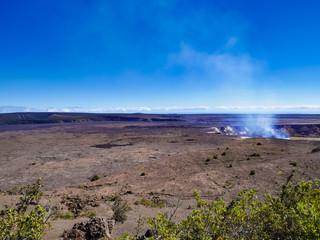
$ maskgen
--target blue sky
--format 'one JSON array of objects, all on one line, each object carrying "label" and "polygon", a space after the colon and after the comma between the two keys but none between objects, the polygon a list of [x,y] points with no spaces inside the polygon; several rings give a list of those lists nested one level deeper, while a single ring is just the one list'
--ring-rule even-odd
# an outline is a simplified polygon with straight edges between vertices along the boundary
[{"label": "blue sky", "polygon": [[22,1],[1,1],[0,16],[0,112],[31,111],[77,111],[100,112],[153,112],[211,113],[230,112],[320,113],[320,13],[320,1],[308,0],[303,1],[245,0],[196,1],[190,0],[128,0],[116,1],[62,0],[42,1],[38,0]]}]

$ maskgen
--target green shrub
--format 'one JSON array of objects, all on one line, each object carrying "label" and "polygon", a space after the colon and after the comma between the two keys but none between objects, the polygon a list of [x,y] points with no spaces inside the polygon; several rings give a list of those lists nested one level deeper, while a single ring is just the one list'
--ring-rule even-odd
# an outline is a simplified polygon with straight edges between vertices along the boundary
[{"label": "green shrub", "polygon": [[128,204],[127,201],[123,200],[119,195],[115,198],[113,205],[112,206],[113,214],[113,218],[116,222],[120,222],[123,223],[127,218],[127,212],[131,210],[131,208]]},{"label": "green shrub", "polygon": [[82,217],[90,217],[88,218],[96,217],[96,212],[92,211],[88,211],[90,212],[87,212],[83,214],[82,213]]},{"label": "green shrub", "polygon": [[257,145],[260,146],[263,144],[260,142],[258,142]]},{"label": "green shrub", "polygon": [[89,180],[94,181],[96,181],[100,179],[101,178],[97,175],[95,175]]},{"label": "green shrub", "polygon": [[[165,239],[169,240],[188,239],[204,239],[208,240],[227,239],[233,240],[240,239],[252,240],[265,239],[320,239],[320,197],[319,180],[307,182],[301,182],[294,186],[291,182],[282,186],[282,191],[274,196],[266,193],[260,201],[256,196],[256,191],[253,190],[243,191],[238,194],[238,199],[232,200],[228,205],[222,200],[208,202],[202,200],[197,192],[195,192],[195,197],[197,201],[197,206],[188,217],[177,223],[170,221],[166,213],[161,213],[157,216],[147,221],[150,226],[153,237],[147,239]],[[121,239],[132,239],[126,234]]]},{"label": "green shrub", "polygon": [[250,175],[255,175],[256,174],[255,170],[251,170],[250,173]]},{"label": "green shrub", "polygon": [[[69,211],[65,213],[56,213],[53,218],[56,219],[64,219],[71,220],[76,218],[77,216],[73,213]],[[88,211],[90,212],[87,212],[81,215],[81,217],[89,217],[89,218],[97,216],[95,215],[97,214],[93,211]]]},{"label": "green shrub", "polygon": [[[0,218],[0,239],[13,240],[25,239],[36,240],[40,239],[45,232],[46,228],[52,228],[48,221],[51,215],[50,210],[49,212],[40,205],[39,202],[42,195],[41,189],[42,185],[42,180],[38,178],[38,181],[33,185],[22,186],[18,191],[21,195],[20,200],[16,205],[18,207],[13,209],[6,207],[6,209],[1,211]],[[31,205],[35,205],[32,210],[28,211]]]},{"label": "green shrub", "polygon": [[146,175],[143,171],[140,175],[141,176],[145,176]]},{"label": "green shrub", "polygon": [[114,194],[116,195],[111,195],[107,197],[107,200],[111,201],[115,201],[116,199],[120,198],[120,195],[118,194]]},{"label": "green shrub", "polygon": [[260,157],[260,154],[256,153],[254,153],[250,155],[252,156],[250,157]]},{"label": "green shrub", "polygon": [[54,219],[74,219],[76,218],[74,214],[69,211],[66,213],[57,213],[54,215]]},{"label": "green shrub", "polygon": [[82,199],[79,197],[67,197],[60,202],[64,204],[68,207],[68,210],[72,213],[73,213],[75,218],[79,217],[84,208],[85,208],[90,201],[91,200],[86,199]]},{"label": "green shrub", "polygon": [[233,185],[231,181],[227,181],[224,187],[227,188],[232,189],[233,187]]},{"label": "green shrub", "polygon": [[295,167],[297,167],[297,162],[290,162],[289,164]]}]

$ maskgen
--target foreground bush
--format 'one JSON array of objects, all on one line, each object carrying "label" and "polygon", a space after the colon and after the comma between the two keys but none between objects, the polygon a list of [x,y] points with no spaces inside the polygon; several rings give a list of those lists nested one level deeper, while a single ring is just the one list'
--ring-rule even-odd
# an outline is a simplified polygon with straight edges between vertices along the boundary
[{"label": "foreground bush", "polygon": [[[50,224],[47,222],[49,218],[48,212],[42,207],[39,203],[42,193],[40,190],[42,183],[40,178],[35,185],[22,186],[17,192],[21,194],[20,201],[16,204],[17,208],[11,209],[12,208],[7,208],[1,212],[0,217],[0,239],[7,240],[21,240],[19,239],[37,240],[41,238],[47,228],[50,228]],[[33,208],[30,211],[29,208]]]},{"label": "foreground bush", "polygon": [[[207,202],[202,200],[196,191],[195,194],[198,208],[193,210],[191,215],[178,223],[171,222],[165,213],[161,214],[157,217],[147,220],[152,230],[152,235],[149,239],[166,239],[170,240],[181,239],[265,239],[320,239],[320,199],[319,180],[316,181],[304,182],[303,181],[294,186],[291,182],[283,186],[282,190],[279,195],[273,196],[267,193],[262,200],[257,199],[255,190],[243,191],[238,194],[239,198],[227,204],[222,200]],[[134,239],[128,237],[128,235],[124,235],[122,239]]]},{"label": "foreground bush", "polygon": [[112,206],[113,213],[113,217],[112,218],[117,222],[119,222],[124,223],[124,222],[127,218],[127,212],[131,210],[131,208],[127,202],[128,201],[123,200],[119,195],[116,195],[114,199],[114,202]]}]

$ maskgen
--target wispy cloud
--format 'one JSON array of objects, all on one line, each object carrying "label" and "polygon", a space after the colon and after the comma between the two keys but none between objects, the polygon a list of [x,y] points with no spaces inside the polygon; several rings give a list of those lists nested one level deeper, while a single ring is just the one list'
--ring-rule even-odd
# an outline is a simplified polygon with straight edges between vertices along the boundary
[{"label": "wispy cloud", "polygon": [[210,110],[210,107],[206,106],[196,106],[192,107],[156,107],[151,109],[153,110],[170,111],[177,110],[181,111],[185,111],[202,110]]},{"label": "wispy cloud", "polygon": [[78,112],[101,113],[105,113],[112,112],[110,113],[122,112],[126,113],[141,112],[155,112],[153,113],[160,112],[191,112],[198,111],[196,112],[207,111],[211,108],[207,106],[189,106],[183,107],[177,106],[165,107],[167,106],[161,107],[144,107],[146,106],[138,107],[126,107],[104,108],[93,108],[75,107],[71,107],[55,108],[53,107],[45,109],[40,109],[23,107],[7,106],[0,106],[0,113],[24,112]]},{"label": "wispy cloud", "polygon": [[100,113],[134,113],[138,112],[145,113],[213,113],[219,113],[223,112],[230,113],[236,113],[240,112],[244,113],[248,112],[252,113],[253,112],[261,113],[266,112],[266,113],[279,112],[310,113],[311,110],[313,114],[314,113],[320,113],[320,105],[275,105],[271,106],[267,105],[252,105],[250,106],[183,106],[185,107],[177,106],[149,107],[145,106],[135,107],[125,107],[103,108],[95,108],[73,107],[53,108],[42,109],[30,108],[19,106],[0,106],[0,113],[27,112],[64,112],[68,113],[77,112]]},{"label": "wispy cloud", "polygon": [[206,98],[205,104],[211,105],[215,103],[224,102],[230,103],[237,102],[243,104],[250,104],[251,102],[255,102],[255,97],[256,95],[255,88],[260,78],[264,71],[264,63],[253,58],[249,54],[233,52],[231,48],[236,44],[237,38],[232,38],[226,43],[226,48],[222,51],[218,51],[211,53],[199,51],[188,45],[182,43],[180,52],[170,55],[169,60],[169,66],[176,66],[182,68],[183,70],[179,78],[184,80],[185,84],[188,84],[189,89],[193,89],[198,92],[203,90],[207,93],[211,93],[210,98]]},{"label": "wispy cloud", "polygon": [[226,45],[224,46],[228,49],[233,48],[236,44],[238,40],[238,38],[236,37],[231,37],[228,41]]},{"label": "wispy cloud", "polygon": [[[233,54],[229,52],[215,53],[209,53],[197,51],[190,46],[182,43],[180,52],[176,54],[172,54],[170,57],[169,62],[172,65],[180,65],[186,68],[186,74],[195,73],[200,77],[198,78],[204,77],[208,78],[221,84],[230,83],[246,84],[252,82],[255,74],[259,72],[261,68],[261,64],[257,61],[252,58],[247,54]],[[236,38],[228,40],[230,41],[226,44],[230,47],[235,44]]]},{"label": "wispy cloud", "polygon": [[[78,107],[68,108],[54,109],[55,111],[58,110],[58,112],[95,112],[99,113],[104,112],[129,112],[127,113],[134,112],[162,112],[183,111],[191,111],[189,112],[196,111],[205,111],[210,110],[210,107],[206,106],[197,106],[181,107],[177,106],[169,107],[147,107],[144,106],[140,107],[125,107],[105,108],[84,108]],[[51,108],[50,110],[52,112],[53,112]]]},{"label": "wispy cloud", "polygon": [[218,106],[213,109],[226,110],[309,110],[307,109],[314,110],[320,110],[320,105],[287,105],[269,106],[265,106],[262,105],[258,106]]},{"label": "wispy cloud", "polygon": [[38,111],[34,108],[29,108],[21,106],[0,106],[0,113],[5,113],[22,112],[27,112]]}]

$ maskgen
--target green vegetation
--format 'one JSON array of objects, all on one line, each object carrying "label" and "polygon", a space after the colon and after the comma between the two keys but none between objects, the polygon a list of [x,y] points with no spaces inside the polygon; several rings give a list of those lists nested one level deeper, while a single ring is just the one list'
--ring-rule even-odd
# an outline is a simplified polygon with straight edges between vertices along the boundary
[{"label": "green vegetation", "polygon": [[218,156],[216,155],[215,154],[213,158],[215,159],[218,159]]},{"label": "green vegetation", "polygon": [[260,157],[260,154],[256,153],[254,153],[250,155],[252,156],[250,157]]},{"label": "green vegetation", "polygon": [[146,175],[143,171],[140,175],[141,176],[145,176]]},{"label": "green vegetation", "polygon": [[75,218],[79,217],[81,213],[86,206],[90,201],[88,200],[84,200],[78,197],[72,197],[74,198],[68,197],[61,201],[61,203],[65,204],[68,208],[68,210],[74,215],[74,219]]},{"label": "green vegetation", "polygon": [[[42,207],[39,203],[42,195],[41,188],[42,184],[42,180],[38,178],[38,181],[33,185],[22,186],[22,187],[16,191],[21,194],[20,201],[16,204],[16,208],[13,209],[6,207],[6,209],[1,211],[0,216],[0,239],[13,240],[25,239],[36,240],[40,239],[43,234],[45,234],[45,230],[52,227],[48,222],[51,215],[51,211],[48,211]],[[29,208],[32,208],[29,212]]]},{"label": "green vegetation", "polygon": [[90,212],[87,212],[83,214],[82,213],[82,217],[88,217],[89,218],[96,217],[96,212],[92,211],[88,211]]},{"label": "green vegetation", "polygon": [[[147,220],[153,236],[147,239],[164,239],[169,240],[188,239],[226,239],[230,240],[241,239],[282,239],[286,240],[293,239],[320,239],[320,180],[306,182],[302,181],[296,184],[290,182],[293,173],[287,179],[287,183],[282,186],[282,190],[274,195],[266,193],[263,198],[258,198],[256,190],[246,190],[239,193],[238,198],[226,204],[222,198],[214,201],[203,201],[196,190],[194,194],[197,204],[189,216],[179,222],[172,221],[172,217],[165,213],[161,213],[157,216]],[[22,186],[17,192],[21,195],[15,209],[7,208],[0,213],[0,239],[13,240],[27,239],[34,240],[39,240],[47,228],[51,227],[48,221],[52,214],[52,210],[44,209],[39,203],[42,195],[41,188],[42,182],[40,178],[35,185]],[[120,195],[115,195],[111,197],[114,202],[112,208],[115,220],[123,223],[127,218],[127,212],[131,210],[127,202],[121,199]],[[162,207],[165,202],[153,196],[151,200],[143,198],[135,203],[153,207]],[[76,215],[70,211],[75,208],[70,207],[68,212],[64,214],[56,214],[57,218],[73,219]],[[64,202],[73,205],[80,201],[66,198]],[[87,212],[81,216],[90,217],[95,217],[96,212]],[[120,239],[135,239],[126,234]],[[227,181],[226,187],[232,188],[232,181]],[[83,200],[81,202],[88,202]]]},{"label": "green vegetation", "polygon": [[114,194],[116,195],[111,195],[107,197],[107,200],[110,201],[114,201],[119,198],[120,198],[120,195],[118,194]]},{"label": "green vegetation", "polygon": [[297,167],[297,162],[290,162],[289,164],[295,167]]},{"label": "green vegetation", "polygon": [[119,195],[116,195],[116,197],[112,206],[113,214],[113,218],[116,222],[120,222],[123,223],[127,218],[127,212],[131,210],[131,208],[128,204],[127,201],[123,200]]},{"label": "green vegetation", "polygon": [[89,180],[94,181],[96,181],[100,179],[101,178],[97,175],[95,175]]},{"label": "green vegetation", "polygon": [[[238,194],[239,198],[227,204],[222,199],[208,202],[201,199],[197,191],[194,192],[197,202],[197,206],[188,217],[177,223],[170,220],[171,218],[165,213],[161,213],[157,216],[147,221],[151,228],[152,235],[149,239],[164,239],[168,240],[189,239],[227,239],[231,240],[242,239],[282,239],[286,240],[293,239],[320,239],[320,197],[319,180],[307,182],[302,181],[295,186],[290,182],[282,186],[282,191],[274,196],[270,194],[265,194],[262,200],[256,197],[257,192],[253,190],[242,191]],[[126,234],[120,240],[135,239]]]},{"label": "green vegetation", "polygon": [[257,145],[260,146],[263,144],[260,142],[258,142]]},{"label": "green vegetation", "polygon": [[[64,219],[71,220],[76,218],[76,215],[73,213],[69,211],[65,213],[56,213],[53,218],[54,219]],[[83,217],[87,217],[89,218],[94,217],[96,216],[96,212],[92,211],[90,211],[88,212],[84,213],[80,216]]]},{"label": "green vegetation", "polygon": [[231,181],[227,181],[224,187],[227,188],[232,189],[233,187],[233,185]]},{"label": "green vegetation", "polygon": [[255,175],[256,174],[255,170],[251,170],[250,173],[250,175]]},{"label": "green vegetation", "polygon": [[56,219],[60,218],[61,219],[74,219],[76,218],[74,214],[69,211],[66,213],[56,213],[53,218]]}]

